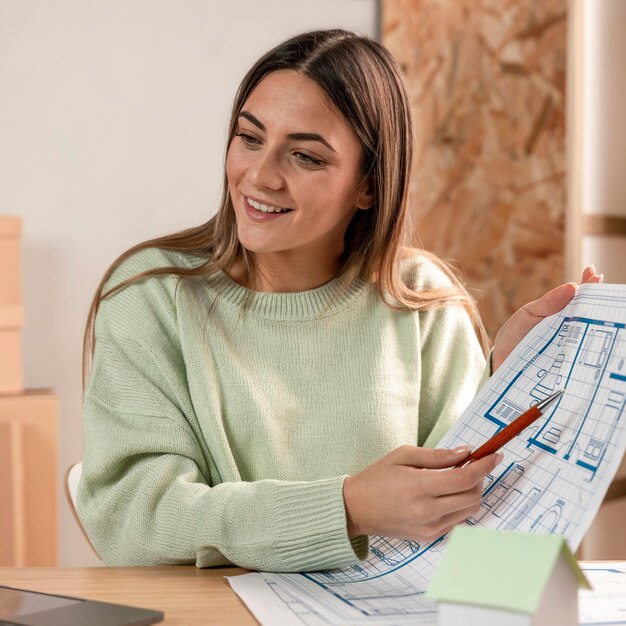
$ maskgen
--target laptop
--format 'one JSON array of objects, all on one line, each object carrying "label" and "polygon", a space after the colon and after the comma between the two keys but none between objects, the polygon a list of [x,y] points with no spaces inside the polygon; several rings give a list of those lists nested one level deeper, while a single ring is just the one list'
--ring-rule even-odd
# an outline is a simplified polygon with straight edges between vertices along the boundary
[{"label": "laptop", "polygon": [[0,626],[144,626],[162,621],[164,616],[163,612],[150,610],[115,604],[25,590],[0,585]]}]

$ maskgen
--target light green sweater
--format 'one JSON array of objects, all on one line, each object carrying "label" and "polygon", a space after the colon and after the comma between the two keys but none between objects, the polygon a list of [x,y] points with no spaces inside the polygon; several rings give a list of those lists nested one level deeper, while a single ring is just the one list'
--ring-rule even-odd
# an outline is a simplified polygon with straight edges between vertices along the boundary
[{"label": "light green sweater", "polygon": [[[152,565],[194,563],[200,567],[227,564],[272,571],[306,571],[354,564],[367,555],[368,538],[348,538],[342,489],[344,479],[402,444],[434,446],[474,396],[480,379],[489,375],[467,313],[459,306],[423,312],[396,312],[385,304],[372,286],[362,280],[343,293],[335,279],[317,289],[296,293],[254,293],[220,273],[178,282],[175,276],[152,277],[133,284],[103,301],[96,319],[96,349],[91,379],[84,398],[85,455],[78,495],[78,513],[100,557],[109,565]],[[199,265],[200,258],[150,248],[134,255],[118,268],[107,288],[150,267]],[[406,282],[417,288],[447,285],[449,280],[430,263],[413,257],[402,262]],[[255,297],[246,313],[242,306],[247,294]]]}]

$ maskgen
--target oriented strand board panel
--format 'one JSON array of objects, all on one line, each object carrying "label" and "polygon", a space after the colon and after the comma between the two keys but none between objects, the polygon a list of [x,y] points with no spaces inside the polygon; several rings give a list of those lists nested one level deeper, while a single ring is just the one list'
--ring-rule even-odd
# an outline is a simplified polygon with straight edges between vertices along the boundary
[{"label": "oriented strand board panel", "polygon": [[410,195],[412,217],[422,246],[444,258],[458,261],[478,302],[491,338],[514,310],[564,281],[565,154],[565,100],[567,0],[382,0],[382,41],[402,64],[409,91],[417,145]]}]

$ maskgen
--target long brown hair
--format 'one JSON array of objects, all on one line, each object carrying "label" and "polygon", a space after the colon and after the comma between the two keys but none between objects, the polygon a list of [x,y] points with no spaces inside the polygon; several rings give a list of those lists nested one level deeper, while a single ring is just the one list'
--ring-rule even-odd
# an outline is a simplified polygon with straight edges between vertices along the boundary
[{"label": "long brown hair", "polygon": [[[269,51],[257,61],[245,76],[236,94],[229,126],[227,149],[234,137],[238,117],[245,101],[264,76],[276,70],[293,70],[304,74],[319,85],[350,125],[360,140],[364,150],[363,177],[372,181],[376,206],[364,211],[357,211],[345,234],[345,246],[337,276],[344,287],[360,277],[372,282],[388,305],[399,310],[417,310],[458,304],[464,306],[470,315],[484,350],[489,344],[474,301],[452,270],[444,261],[422,250],[421,254],[437,265],[451,279],[452,287],[415,291],[403,281],[398,269],[398,260],[412,252],[405,247],[412,240],[408,227],[407,196],[413,153],[413,138],[409,102],[398,63],[387,49],[376,40],[338,29],[307,32],[293,37]],[[238,239],[234,210],[225,173],[222,196],[217,214],[204,224],[170,235],[149,240],[134,246],[117,258],[106,272],[96,291],[87,319],[83,345],[83,389],[87,383],[95,346],[95,318],[101,301],[132,282],[151,276],[173,274],[180,277],[206,275],[231,267],[235,261],[243,261],[248,281],[255,274],[254,256],[243,247]],[[126,259],[138,251],[150,247],[184,252],[207,258],[204,263],[195,268],[169,267],[154,268],[123,281],[103,294],[103,288],[117,267]]]}]

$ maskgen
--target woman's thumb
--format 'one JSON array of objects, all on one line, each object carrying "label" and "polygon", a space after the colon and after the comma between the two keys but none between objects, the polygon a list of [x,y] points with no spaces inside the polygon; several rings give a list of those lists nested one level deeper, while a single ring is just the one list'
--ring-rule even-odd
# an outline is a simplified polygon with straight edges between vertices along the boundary
[{"label": "woman's thumb", "polygon": [[545,294],[540,298],[527,304],[524,308],[530,314],[536,317],[546,317],[556,313],[565,307],[576,294],[578,287],[576,283],[571,282],[560,285]]},{"label": "woman's thumb", "polygon": [[451,467],[460,462],[472,452],[470,446],[460,446],[454,449],[438,448],[424,448],[413,446],[403,446],[397,450],[400,458],[396,460],[401,464],[426,469],[438,469]]}]

